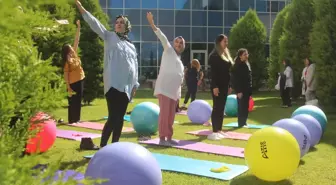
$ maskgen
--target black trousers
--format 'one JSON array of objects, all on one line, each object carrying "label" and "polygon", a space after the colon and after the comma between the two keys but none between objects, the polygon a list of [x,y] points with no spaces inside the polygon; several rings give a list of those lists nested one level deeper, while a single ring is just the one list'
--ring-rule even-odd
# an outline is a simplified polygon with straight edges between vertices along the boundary
[{"label": "black trousers", "polygon": [[246,120],[247,122],[248,114],[249,102],[250,94],[248,93],[244,93],[243,91],[243,96],[239,99],[237,96],[238,108],[238,126],[240,127],[244,127],[242,126],[247,125]]},{"label": "black trousers", "polygon": [[188,85],[188,89],[185,95],[184,105],[185,104],[187,104],[189,100],[189,98],[191,98],[191,102],[193,102],[196,98],[197,88],[197,84],[195,85]]},{"label": "black trousers", "polygon": [[107,103],[108,111],[108,119],[104,126],[102,133],[101,141],[100,146],[102,147],[106,146],[110,137],[113,131],[112,139],[112,143],[118,142],[121,135],[122,130],[124,121],[124,116],[126,112],[129,101],[129,100],[126,93],[118,91],[118,90],[112,87],[111,87],[107,93],[105,95]]},{"label": "black trousers", "polygon": [[290,87],[285,88],[287,89],[282,90],[281,95],[282,101],[284,106],[289,106],[293,105],[291,103],[291,94],[292,88]]},{"label": "black trousers", "polygon": [[80,121],[81,113],[81,106],[83,94],[84,86],[84,80],[80,80],[80,81],[70,84],[71,89],[76,93],[70,97],[68,97],[68,122],[71,123],[79,122]]},{"label": "black trousers", "polygon": [[220,88],[219,91],[220,92],[218,96],[214,96],[212,90],[211,92],[213,100],[213,108],[212,112],[211,117],[213,132],[217,132],[222,130],[223,123],[224,117],[224,109],[225,107],[228,94],[228,88]]}]

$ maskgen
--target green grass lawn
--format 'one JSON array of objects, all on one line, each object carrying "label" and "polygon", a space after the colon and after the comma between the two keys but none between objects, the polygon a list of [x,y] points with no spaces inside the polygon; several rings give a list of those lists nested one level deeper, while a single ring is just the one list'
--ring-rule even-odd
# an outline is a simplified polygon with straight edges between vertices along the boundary
[{"label": "green grass lawn", "polygon": [[[336,176],[334,176],[336,169],[336,117],[331,114],[327,114],[329,120],[326,131],[321,142],[317,146],[302,158],[302,161],[296,173],[287,180],[276,183],[269,183],[261,181],[248,172],[230,181],[223,181],[195,176],[179,173],[163,172],[163,185],[180,185],[184,184],[201,185],[262,185],[270,184],[279,185],[288,185],[292,184],[299,185],[331,185],[336,183]],[[46,153],[39,156],[41,162],[51,163],[56,162],[62,157],[61,164],[61,169],[75,169],[84,173],[88,162],[81,156],[94,153],[91,151],[79,151],[79,142],[61,139],[57,139],[52,149]],[[249,120],[250,123],[271,124],[280,119],[290,117],[292,112],[304,102],[298,102],[291,108],[286,109],[280,108],[280,98],[278,98],[278,92],[273,93],[261,93],[254,95],[255,105],[254,111],[250,113]],[[186,116],[178,116],[174,119],[180,122],[174,125],[174,138],[188,140],[193,140],[220,145],[243,147],[246,145],[246,141],[238,141],[226,139],[219,141],[211,141],[203,137],[194,136],[185,134],[186,131],[192,131],[201,129],[205,129],[205,126],[191,124]],[[245,164],[244,159],[196,152],[171,148],[151,147],[145,145],[151,152],[174,155],[198,159],[222,162],[234,164]],[[100,99],[93,102],[92,106],[86,106],[82,108],[82,120],[106,123],[102,118],[107,115],[106,103],[104,99]],[[132,110],[135,105],[141,102],[148,101],[157,103],[157,99],[152,95],[153,91],[138,91],[134,103],[129,104],[128,111]],[[121,141],[137,142],[137,135],[134,133],[124,133],[121,137]],[[62,118],[67,122],[67,108],[57,109],[53,114],[57,118]],[[198,93],[197,98],[208,101],[212,105],[211,97],[209,93]],[[59,126],[59,128],[72,130],[75,129],[81,131],[96,133],[101,133],[96,131],[65,126]],[[236,121],[236,118],[225,118],[224,124],[231,122]],[[254,132],[255,130],[242,128],[237,132]],[[99,145],[100,138],[93,141]],[[125,126],[131,126],[131,124],[125,122]],[[66,105],[66,100],[63,104]]]}]

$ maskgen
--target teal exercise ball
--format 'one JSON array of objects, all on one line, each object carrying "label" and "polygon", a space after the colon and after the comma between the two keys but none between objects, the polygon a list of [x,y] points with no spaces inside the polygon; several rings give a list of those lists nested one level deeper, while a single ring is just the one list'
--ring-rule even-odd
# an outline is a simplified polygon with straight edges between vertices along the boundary
[{"label": "teal exercise ball", "polygon": [[154,134],[157,132],[158,128],[158,121],[160,110],[159,106],[157,104],[150,102],[142,102],[144,103],[137,104],[132,111],[130,118],[133,125],[134,129],[138,134],[145,135],[149,135]]},{"label": "teal exercise ball", "polygon": [[313,117],[318,121],[322,128],[323,133],[324,132],[326,128],[327,120],[327,118],[325,114],[321,109],[316,106],[312,105],[305,105],[298,108],[293,112],[292,117],[295,117],[296,115],[305,114],[309,115]]},{"label": "teal exercise ball", "polygon": [[234,94],[227,96],[227,99],[225,107],[225,111],[226,115],[233,117],[237,116],[238,111],[238,107],[237,96]]}]

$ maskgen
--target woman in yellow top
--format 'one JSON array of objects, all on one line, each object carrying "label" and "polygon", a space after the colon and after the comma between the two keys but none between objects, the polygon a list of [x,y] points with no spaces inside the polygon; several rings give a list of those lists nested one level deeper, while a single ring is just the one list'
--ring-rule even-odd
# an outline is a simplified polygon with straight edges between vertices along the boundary
[{"label": "woman in yellow top", "polygon": [[67,86],[68,96],[68,123],[71,124],[77,123],[80,121],[81,109],[82,95],[83,97],[84,81],[85,75],[82,67],[80,58],[77,55],[77,51],[79,42],[80,32],[80,22],[81,21],[77,20],[77,29],[75,37],[74,46],[67,44],[63,45],[62,52],[62,59],[64,66],[64,78]]}]

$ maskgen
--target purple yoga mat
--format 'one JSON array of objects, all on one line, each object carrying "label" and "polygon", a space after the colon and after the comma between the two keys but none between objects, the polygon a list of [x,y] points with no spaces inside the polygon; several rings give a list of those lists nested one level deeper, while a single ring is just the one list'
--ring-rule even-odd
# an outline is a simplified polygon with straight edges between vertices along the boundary
[{"label": "purple yoga mat", "polygon": [[85,137],[89,137],[93,139],[96,138],[100,138],[101,136],[101,134],[97,134],[84,132],[80,132],[71,130],[65,130],[57,129],[56,134],[57,137],[67,139],[81,141],[82,138]]},{"label": "purple yoga mat", "polygon": [[[251,134],[248,134],[236,132],[225,132],[226,135],[227,133],[227,137],[224,137],[228,139],[243,140],[248,140],[250,138]],[[212,132],[212,131],[205,129],[203,130],[199,130],[195,131],[185,132],[188,134],[200,136],[207,136],[211,134]]]},{"label": "purple yoga mat", "polygon": [[[72,126],[77,127],[90,129],[95,130],[103,130],[104,124],[92,122],[80,122],[82,123],[73,124],[69,124],[69,126]],[[135,130],[132,128],[128,127],[124,127],[122,131],[123,132],[132,132]]]},{"label": "purple yoga mat", "polygon": [[[244,148],[233,147],[225,146],[221,146],[217,145],[209,144],[198,142],[183,140],[174,140],[178,142],[178,145],[172,147],[177,148],[201,152],[214,154],[221,155],[229,156],[238,157],[244,158]],[[155,138],[157,139],[154,139],[146,141],[140,141],[140,143],[154,145],[159,145],[159,138]]]},{"label": "purple yoga mat", "polygon": [[178,115],[187,115],[187,111],[181,110],[183,111],[177,112],[175,113]]}]

